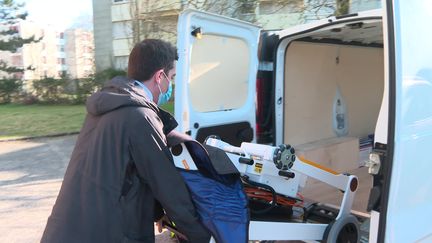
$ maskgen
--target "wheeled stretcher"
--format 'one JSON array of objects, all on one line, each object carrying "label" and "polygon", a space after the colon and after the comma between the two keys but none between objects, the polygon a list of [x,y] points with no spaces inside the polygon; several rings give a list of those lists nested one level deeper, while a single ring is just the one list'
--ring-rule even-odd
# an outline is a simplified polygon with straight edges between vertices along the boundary
[{"label": "wheeled stretcher", "polygon": [[[175,164],[184,177],[202,217],[213,236],[212,241],[221,242],[244,242],[248,240],[292,240],[338,242],[359,242],[360,236],[358,219],[350,213],[356,191],[358,187],[358,179],[355,175],[340,174],[313,162],[297,157],[294,148],[288,145],[274,146],[249,143],[242,143],[239,148],[226,143],[215,137],[208,137],[203,145],[193,141],[181,143],[171,148]],[[310,177],[328,184],[343,192],[343,198],[339,209],[321,207],[314,205],[307,208],[298,192],[305,177]],[[207,198],[215,193],[212,187],[216,187],[222,195],[219,202],[214,202],[210,207],[221,204],[220,208],[205,209],[207,202],[199,202],[201,197]],[[319,220],[319,214],[324,215],[327,220]],[[227,214],[223,216],[224,211],[231,211]],[[223,211],[222,216],[218,215],[219,211]],[[196,194],[205,192],[202,196]],[[298,207],[302,210],[292,210]],[[250,206],[249,213],[246,205]],[[211,183],[215,181],[217,185]]]}]

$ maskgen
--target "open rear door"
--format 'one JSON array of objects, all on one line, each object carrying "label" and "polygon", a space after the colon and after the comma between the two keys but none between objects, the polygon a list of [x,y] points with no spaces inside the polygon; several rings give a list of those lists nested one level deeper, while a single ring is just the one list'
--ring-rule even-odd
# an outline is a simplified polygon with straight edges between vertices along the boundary
[{"label": "open rear door", "polygon": [[388,144],[387,159],[381,163],[381,168],[384,172],[384,183],[381,201],[381,214],[379,218],[378,242],[400,243],[405,242],[432,242],[432,225],[431,221],[432,209],[432,179],[431,174],[432,166],[431,162],[432,132],[432,50],[431,46],[432,38],[432,33],[429,26],[432,21],[432,1],[417,1],[387,0],[386,5],[388,23],[389,49],[389,71],[390,87]]},{"label": "open rear door", "polygon": [[250,142],[255,140],[255,117],[256,77],[258,65],[257,53],[260,28],[249,23],[195,10],[186,10],[179,16],[178,29],[178,40],[177,44],[179,55],[177,66],[177,75],[175,89],[175,115],[179,125],[178,130],[188,134],[202,142],[208,135],[217,135],[230,144],[237,145],[244,141]]}]

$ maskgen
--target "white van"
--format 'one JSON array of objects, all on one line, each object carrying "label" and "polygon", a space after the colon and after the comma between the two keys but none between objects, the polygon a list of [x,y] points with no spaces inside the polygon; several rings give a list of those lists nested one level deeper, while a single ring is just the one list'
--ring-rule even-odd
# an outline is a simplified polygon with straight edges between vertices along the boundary
[{"label": "white van", "polygon": [[[338,17],[332,17],[311,23],[273,32],[265,32],[253,24],[195,10],[185,10],[179,18],[178,37],[179,60],[177,66],[175,98],[175,115],[179,125],[178,129],[202,141],[209,135],[219,135],[223,141],[236,145],[246,141],[277,145],[290,143],[301,156],[338,171],[354,173],[359,177],[363,192],[357,193],[358,208],[354,208],[371,221],[361,227],[368,227],[369,236],[363,240],[371,242],[432,242],[432,159],[430,151],[432,147],[432,33],[429,26],[432,21],[432,2],[427,0],[403,1],[383,1],[384,8]],[[325,189],[312,189],[312,194],[323,191],[322,200],[332,200]],[[320,185],[307,181],[312,187]]]}]

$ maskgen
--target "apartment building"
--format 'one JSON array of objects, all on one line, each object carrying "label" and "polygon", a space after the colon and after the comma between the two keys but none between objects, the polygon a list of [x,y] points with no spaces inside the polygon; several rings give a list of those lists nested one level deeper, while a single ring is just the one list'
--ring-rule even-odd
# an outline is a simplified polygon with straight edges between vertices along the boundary
[{"label": "apartment building", "polygon": [[[25,80],[36,80],[46,77],[59,78],[63,76],[68,75],[73,78],[80,78],[85,77],[94,72],[94,52],[93,35],[90,31],[75,29],[68,30],[63,32],[47,27],[42,27],[31,21],[21,21],[17,27],[22,38],[27,38],[33,36],[37,38],[43,37],[38,42],[26,44],[22,47],[18,49],[16,53],[2,52],[0,55],[2,59],[12,66],[24,69],[23,73],[14,73],[13,76]],[[24,88],[30,88],[32,82],[25,82]],[[6,74],[1,75],[6,76]]]},{"label": "apartment building", "polygon": [[183,8],[182,1],[164,0],[158,1],[152,0],[148,1],[140,0],[135,1],[123,0],[93,0],[93,19],[94,27],[95,59],[96,71],[101,71],[108,68],[126,69],[127,61],[129,53],[133,45],[140,40],[146,38],[161,38],[175,42],[177,18]]},{"label": "apartment building", "polygon": [[64,32],[65,44],[64,50],[66,57],[66,63],[67,73],[69,77],[74,78],[81,78],[88,77],[89,75],[94,73],[94,51],[93,32],[81,29],[69,29]]},{"label": "apartment building", "polygon": [[[187,8],[193,8],[238,18],[255,23],[265,29],[277,29],[286,28],[293,25],[328,16],[333,10],[327,7],[316,10],[308,8],[314,0],[291,0],[283,1],[261,0],[252,3],[232,0],[220,1],[169,0],[93,0],[94,35],[95,43],[95,57],[96,71],[101,71],[108,68],[126,69],[127,65],[128,55],[134,44],[145,38],[161,38],[176,43],[177,18],[181,11]],[[351,12],[380,7],[381,0],[352,0]],[[330,4],[336,0],[328,0]],[[247,6],[240,4],[248,4]]]},{"label": "apartment building", "polygon": [[[11,53],[7,51],[0,51],[0,60],[1,62],[5,62],[8,66],[18,67],[19,68],[23,67],[22,59],[21,57],[21,53]],[[20,79],[23,77],[23,73],[14,73],[10,74],[3,71],[0,71],[0,79],[3,78],[7,78],[12,77]]]},{"label": "apartment building", "polygon": [[[64,39],[64,33],[48,28],[43,28],[32,22],[28,21],[21,21],[19,30],[22,37],[27,38],[33,35],[38,38],[41,37],[43,38],[38,42],[24,45],[15,55],[21,57],[22,68],[25,68],[23,75],[23,80],[33,80],[45,77],[51,77],[58,78],[66,74],[67,69],[66,64],[66,55],[64,51],[65,42]],[[31,67],[31,69],[25,69]]]},{"label": "apartment building", "polygon": [[[128,56],[133,45],[143,39],[148,38],[161,38],[175,44],[177,33],[177,21],[179,13],[186,8],[193,8],[225,15],[238,17],[242,17],[247,20],[247,16],[252,16],[255,21],[255,8],[253,12],[239,13],[244,16],[235,16],[237,11],[235,8],[226,8],[227,5],[238,3],[238,1],[206,1],[180,0],[150,0],[146,1],[142,0],[133,1],[127,0],[93,0],[94,31],[95,41],[95,56],[96,70],[99,71],[112,67],[120,69],[125,69],[127,65]],[[289,24],[294,19],[298,19],[298,13],[293,14],[291,12],[284,15],[280,15],[276,16],[284,21],[268,21],[272,18],[265,18],[257,19],[267,27],[273,28],[274,23],[282,23],[286,20]],[[272,1],[261,1],[271,4]],[[262,17],[271,12],[267,11]]]}]

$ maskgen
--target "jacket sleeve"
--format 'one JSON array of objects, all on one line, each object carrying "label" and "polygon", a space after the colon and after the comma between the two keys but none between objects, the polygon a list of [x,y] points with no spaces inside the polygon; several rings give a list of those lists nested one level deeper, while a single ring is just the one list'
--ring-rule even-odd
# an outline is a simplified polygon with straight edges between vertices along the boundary
[{"label": "jacket sleeve", "polygon": [[154,210],[153,221],[156,222],[162,219],[162,218],[165,214],[163,210],[162,205],[156,200],[154,200]]},{"label": "jacket sleeve", "polygon": [[167,146],[170,147],[171,147],[183,142],[195,140],[193,138],[188,135],[181,133],[175,130],[173,130],[168,134],[166,136],[167,142]]},{"label": "jacket sleeve", "polygon": [[209,242],[210,236],[207,230],[201,225],[185,183],[172,162],[171,154],[160,135],[160,133],[156,132],[153,127],[157,126],[162,124],[151,124],[143,115],[134,120],[133,131],[130,137],[130,145],[132,158],[135,161],[137,170],[141,177],[149,186],[155,199],[159,201],[169,216],[176,224],[180,231],[185,234],[191,243],[204,243]]}]

